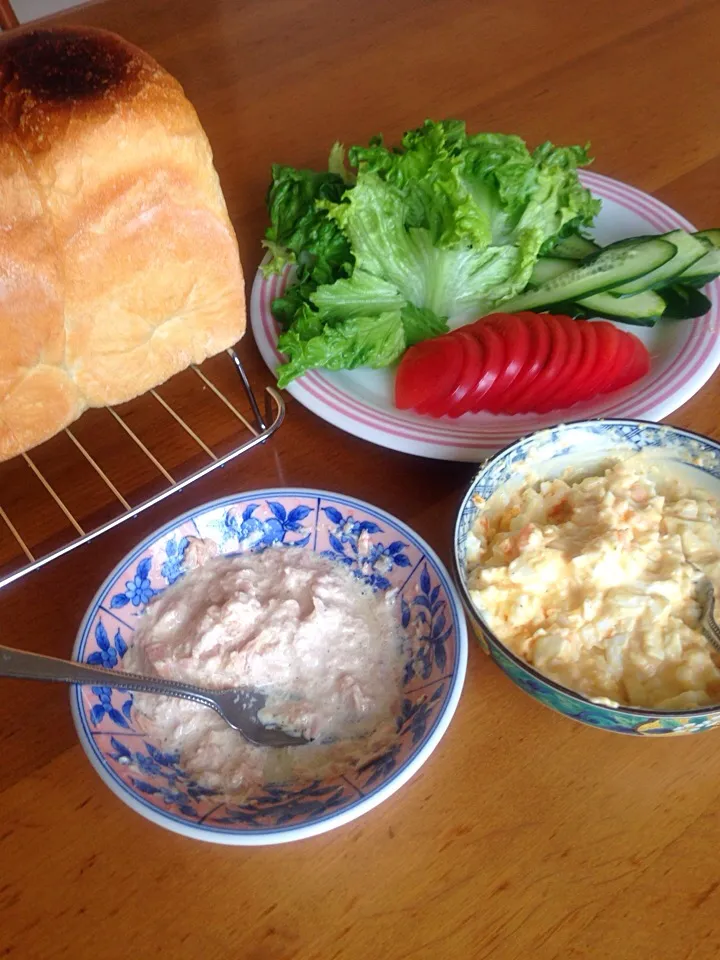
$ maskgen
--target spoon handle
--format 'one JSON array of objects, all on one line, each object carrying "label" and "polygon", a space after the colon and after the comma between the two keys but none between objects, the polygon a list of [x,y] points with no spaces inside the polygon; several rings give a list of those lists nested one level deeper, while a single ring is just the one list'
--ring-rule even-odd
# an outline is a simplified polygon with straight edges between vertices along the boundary
[{"label": "spoon handle", "polygon": [[217,710],[217,705],[210,692],[177,681],[151,678],[19,650],[0,645],[0,676],[88,685],[107,686],[128,690],[173,696],[194,701]]},{"label": "spoon handle", "polygon": [[714,649],[716,653],[720,653],[720,629],[714,617],[712,610],[708,609],[702,621],[703,632],[706,638]]}]

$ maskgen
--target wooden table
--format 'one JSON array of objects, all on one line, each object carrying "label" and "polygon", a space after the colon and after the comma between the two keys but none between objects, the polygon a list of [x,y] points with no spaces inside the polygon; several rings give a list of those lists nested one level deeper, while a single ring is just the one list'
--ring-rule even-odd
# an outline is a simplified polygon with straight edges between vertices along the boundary
[{"label": "wooden table", "polygon": [[[28,960],[60,957],[138,960],[164,954],[176,960],[424,960],[428,958],[570,960],[714,960],[720,951],[720,755],[718,733],[659,741],[622,738],[574,724],[525,697],[473,646],[464,694],[451,728],[431,760],[407,787],[359,822],[313,840],[274,848],[238,849],[209,846],[165,832],[131,812],[101,784],[75,740],[65,689],[11,681],[0,684],[0,956]],[[182,81],[208,131],[249,277],[258,263],[270,162],[321,166],[334,139],[354,144],[381,130],[391,139],[428,117],[465,117],[471,128],[517,132],[532,142],[593,143],[596,169],[651,191],[703,227],[720,224],[720,143],[717,66],[720,5],[712,0],[609,0],[591,4],[566,0],[501,0],[430,2],[419,0],[108,0],[58,19],[113,28],[148,50]],[[369,499],[407,520],[449,560],[452,520],[472,466],[416,460],[347,436],[290,401],[285,425],[267,447],[101,541],[2,593],[0,607],[4,642],[68,656],[79,621],[100,579],[141,535],[197,502],[244,488],[276,484],[321,485]],[[671,420],[717,436],[720,393],[717,379]],[[248,335],[242,351],[255,385],[271,381]]]}]

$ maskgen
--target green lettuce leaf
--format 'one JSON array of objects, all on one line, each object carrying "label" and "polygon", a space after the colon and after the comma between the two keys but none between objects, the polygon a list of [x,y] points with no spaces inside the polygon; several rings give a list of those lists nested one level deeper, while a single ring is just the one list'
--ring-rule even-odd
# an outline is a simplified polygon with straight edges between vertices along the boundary
[{"label": "green lettuce leaf", "polygon": [[321,315],[306,306],[291,329],[281,335],[278,341],[278,349],[289,357],[288,362],[278,368],[278,385],[283,389],[295,378],[315,367],[323,367],[330,370],[351,369],[362,366],[381,368],[395,362],[412,344],[447,331],[447,323],[431,312],[408,305],[402,309],[384,311],[370,315],[354,315],[342,321],[322,320]]},{"label": "green lettuce leaf", "polygon": [[395,189],[402,198],[405,228],[421,228],[428,231],[434,245],[448,248],[461,240],[485,244],[490,241],[487,219],[483,212],[477,208],[467,187],[463,182],[465,126],[461,121],[451,121],[436,123],[427,121],[422,128],[405,133],[400,150],[389,150],[383,146],[381,138],[374,138],[369,148],[353,147],[350,152],[350,161],[359,168],[358,178],[364,179],[370,172]]},{"label": "green lettuce leaf", "polygon": [[446,319],[438,316],[432,311],[426,308],[420,308],[408,303],[401,311],[401,316],[407,347],[427,339],[438,336],[448,331],[448,325]]},{"label": "green lettuce leaf", "polygon": [[328,172],[318,173],[306,170],[297,170],[289,166],[273,165],[272,180],[267,199],[271,222],[265,237],[264,245],[272,255],[272,259],[263,268],[265,275],[281,272],[289,263],[300,263],[309,273],[315,267],[326,272],[326,283],[347,264],[351,264],[352,259],[347,240],[317,204],[318,201],[340,201],[347,187],[343,177],[336,173]]},{"label": "green lettuce leaf", "polygon": [[336,325],[324,324],[320,333],[307,339],[303,337],[309,326],[305,319],[305,329],[292,329],[280,336],[277,347],[291,359],[278,369],[278,384],[281,388],[308,370],[317,367],[323,367],[331,370],[352,369],[359,366],[380,367],[387,366],[399,358],[407,347],[400,311],[396,310],[367,316],[355,316]]},{"label": "green lettuce leaf", "polygon": [[349,279],[339,279],[333,283],[320,286],[310,295],[310,300],[326,318],[340,319],[401,309],[405,305],[406,299],[395,285],[372,274],[357,266]]},{"label": "green lettuce leaf", "polygon": [[464,179],[477,205],[487,212],[492,233],[492,242],[496,244],[514,243],[518,230],[534,227],[540,230],[544,241],[553,238],[566,227],[577,229],[590,225],[600,209],[600,202],[577,180],[577,168],[590,162],[586,149],[578,146],[556,147],[547,141],[531,153],[519,137],[497,134],[479,134],[469,137],[465,155]]},{"label": "green lettuce leaf", "polygon": [[[519,238],[517,245],[492,246],[461,241],[450,247],[435,245],[430,228],[405,225],[407,210],[401,190],[395,188],[375,174],[363,172],[345,203],[324,205],[330,217],[335,219],[349,239],[355,258],[355,270],[387,283],[400,293],[406,303],[432,310],[437,316],[466,321],[498,300],[511,296],[527,285],[541,241],[533,231]],[[324,287],[322,297],[329,297]]]}]

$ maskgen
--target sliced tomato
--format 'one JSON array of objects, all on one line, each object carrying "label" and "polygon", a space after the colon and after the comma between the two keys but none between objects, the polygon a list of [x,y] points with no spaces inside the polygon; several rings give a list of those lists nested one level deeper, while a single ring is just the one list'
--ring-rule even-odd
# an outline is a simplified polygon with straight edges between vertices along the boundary
[{"label": "sliced tomato", "polygon": [[636,336],[625,331],[619,331],[623,344],[623,355],[618,354],[617,364],[618,370],[617,375],[606,388],[604,392],[613,392],[626,386],[647,375],[650,369],[650,355],[644,343]]},{"label": "sliced tomato", "polygon": [[598,344],[597,358],[595,368],[589,373],[587,382],[584,386],[584,393],[581,399],[588,400],[596,396],[613,376],[616,369],[615,364],[620,341],[619,330],[613,324],[605,320],[590,322],[595,328]]},{"label": "sliced tomato", "polygon": [[476,340],[483,353],[483,359],[479,377],[471,394],[468,398],[466,411],[477,412],[483,408],[482,399],[494,386],[497,379],[503,372],[505,361],[505,347],[501,335],[493,328],[488,326],[483,329],[482,325],[475,323],[462,329]]},{"label": "sliced tomato", "polygon": [[570,347],[569,337],[564,326],[555,315],[543,315],[550,332],[551,341],[549,354],[545,365],[526,391],[517,399],[516,403],[520,412],[529,412],[537,410],[538,404],[542,404],[552,391],[556,388],[558,379],[566,365]]},{"label": "sliced tomato", "polygon": [[443,413],[453,418],[460,416],[472,409],[472,398],[475,392],[477,385],[483,378],[486,365],[486,352],[478,339],[470,333],[460,329],[450,335],[461,342],[464,353],[464,360],[462,372],[454,392],[448,399],[447,404],[439,404],[438,409],[445,407]]},{"label": "sliced tomato", "polygon": [[[504,348],[504,366],[488,391],[483,392],[476,399],[476,406],[473,407],[474,411],[485,410],[496,413],[509,386],[515,381],[528,360],[531,344],[529,327],[520,316],[509,314],[496,314],[488,317],[485,326],[486,331],[489,327],[498,332],[502,339]],[[474,323],[473,327],[481,336],[481,326]]]},{"label": "sliced tomato", "polygon": [[634,356],[635,348],[633,341],[624,331],[618,330],[619,338],[619,344],[615,359],[614,369],[605,382],[600,392],[605,393],[611,392],[615,389],[614,384],[622,378],[626,373],[629,364]]},{"label": "sliced tomato", "polygon": [[531,343],[527,361],[514,381],[505,393],[503,397],[498,399],[498,411],[507,414],[514,414],[520,411],[525,394],[546,364],[550,350],[550,331],[543,315],[531,313],[518,314],[524,320],[530,331]]},{"label": "sliced tomato", "polygon": [[583,358],[584,348],[582,329],[579,322],[567,316],[561,315],[555,317],[564,328],[568,338],[568,353],[564,367],[558,374],[556,384],[550,389],[543,402],[536,404],[536,412],[545,413],[560,408],[558,401],[562,390],[567,388],[568,384],[573,382]]},{"label": "sliced tomato", "polygon": [[395,380],[395,404],[400,409],[418,409],[426,403],[436,403],[443,398],[449,397],[454,390],[460,378],[464,361],[464,351],[461,341],[446,335],[418,343],[407,350],[400,361]]},{"label": "sliced tomato", "polygon": [[598,340],[594,324],[583,321],[574,321],[580,333],[582,350],[580,362],[576,368],[572,378],[567,378],[553,398],[553,409],[566,409],[585,397],[585,385],[597,362],[598,346]]}]

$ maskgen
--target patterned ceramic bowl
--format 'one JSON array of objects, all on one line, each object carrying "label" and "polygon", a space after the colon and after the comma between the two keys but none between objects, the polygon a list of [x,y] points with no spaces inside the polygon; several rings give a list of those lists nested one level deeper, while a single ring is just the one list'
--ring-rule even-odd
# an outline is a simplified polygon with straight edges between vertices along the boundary
[{"label": "patterned ceramic bowl", "polygon": [[120,669],[137,620],[153,597],[184,575],[183,560],[189,537],[213,538],[223,554],[260,550],[275,544],[302,547],[341,562],[375,590],[399,588],[398,619],[419,637],[406,664],[402,705],[396,721],[397,735],[389,750],[361,771],[349,769],[341,776],[306,784],[268,784],[240,804],[227,802],[186,775],[177,755],[164,752],[162,743],[154,742],[137,728],[132,694],[106,686],[72,688],[72,712],[80,740],[93,766],[111,789],[132,808],[159,825],[191,837],[221,843],[255,845],[302,839],[347,823],[376,806],[405,784],[427,759],[447,729],[461,693],[467,658],[467,633],[462,606],[449,575],[433,550],[401,521],[362,501],[318,490],[280,489],[249,492],[196,508],[147,538],[115,568],[96,595],[82,624],[73,654],[76,660]]},{"label": "patterned ceramic bowl", "polygon": [[520,688],[544,704],[574,719],[596,727],[621,733],[647,735],[692,733],[720,725],[720,707],[668,712],[600,705],[548,679],[506,648],[494,635],[470,600],[465,571],[466,541],[476,514],[473,497],[488,498],[501,487],[509,489],[521,482],[523,466],[530,457],[532,472],[544,479],[559,476],[568,468],[592,471],[610,454],[623,450],[643,453],[670,463],[694,485],[708,488],[720,498],[720,445],[707,437],[669,426],[634,420],[591,420],[565,424],[532,434],[507,447],[485,463],[473,481],[464,499],[456,523],[454,544],[455,574],[467,612],[480,645]]}]

